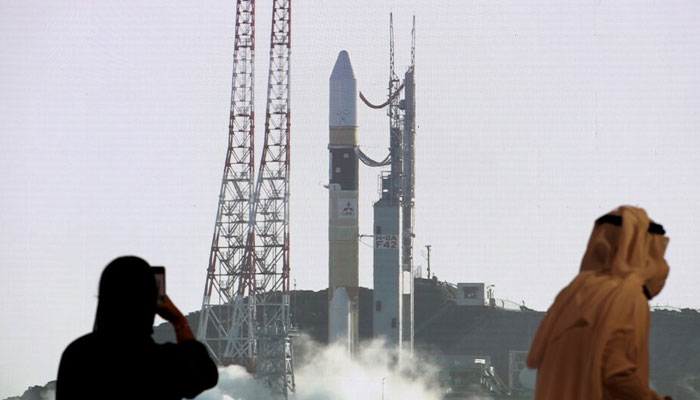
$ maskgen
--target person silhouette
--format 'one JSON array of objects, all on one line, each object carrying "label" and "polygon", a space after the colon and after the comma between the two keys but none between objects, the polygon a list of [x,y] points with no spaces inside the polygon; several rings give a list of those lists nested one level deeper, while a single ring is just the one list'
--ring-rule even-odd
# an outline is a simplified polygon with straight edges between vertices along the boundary
[{"label": "person silhouette", "polygon": [[[108,399],[170,399],[193,398],[203,391],[216,385],[218,380],[217,367],[210,357],[204,345],[196,340],[185,318],[168,297],[159,302],[155,279],[149,264],[140,257],[128,256],[115,259],[105,267],[100,280],[97,310],[93,331],[73,341],[63,352],[59,366],[56,389],[56,400],[85,399],[89,398]],[[154,317],[156,313],[171,323],[175,330],[177,343],[156,344],[152,338]]]}]

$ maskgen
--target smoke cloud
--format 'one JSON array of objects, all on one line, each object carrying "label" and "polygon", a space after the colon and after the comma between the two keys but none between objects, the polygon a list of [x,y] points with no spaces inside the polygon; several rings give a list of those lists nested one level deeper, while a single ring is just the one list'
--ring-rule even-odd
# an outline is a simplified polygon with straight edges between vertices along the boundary
[{"label": "smoke cloud", "polygon": [[258,382],[241,366],[235,365],[219,369],[219,378],[217,386],[209,390],[204,392],[194,399],[198,400],[235,400],[260,399],[262,400],[270,398],[270,392]]},{"label": "smoke cloud", "polygon": [[[295,337],[295,364],[296,400],[319,400],[394,399],[441,400],[441,392],[438,386],[437,368],[430,364],[420,361],[410,361],[407,355],[388,350],[380,339],[362,345],[357,357],[350,357],[343,347],[336,345],[326,346],[316,343],[307,336]],[[196,400],[254,400],[271,398],[270,393],[241,367],[231,366],[220,369],[219,384],[214,388],[201,394]],[[401,368],[393,367],[400,355],[403,360]]]}]

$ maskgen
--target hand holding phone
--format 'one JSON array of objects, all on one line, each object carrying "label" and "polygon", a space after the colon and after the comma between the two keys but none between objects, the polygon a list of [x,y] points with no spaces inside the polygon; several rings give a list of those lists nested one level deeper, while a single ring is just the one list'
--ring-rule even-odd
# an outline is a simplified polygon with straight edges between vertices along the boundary
[{"label": "hand holding phone", "polygon": [[155,279],[158,292],[158,302],[162,304],[165,300],[166,293],[165,286],[165,266],[153,266],[152,269]]},{"label": "hand holding phone", "polygon": [[175,329],[176,338],[179,343],[185,340],[195,340],[195,337],[186,319],[179,309],[175,306],[165,292],[165,268],[162,266],[156,266],[151,268],[153,270],[158,292],[158,298],[156,306],[156,313],[164,319],[172,324]]}]

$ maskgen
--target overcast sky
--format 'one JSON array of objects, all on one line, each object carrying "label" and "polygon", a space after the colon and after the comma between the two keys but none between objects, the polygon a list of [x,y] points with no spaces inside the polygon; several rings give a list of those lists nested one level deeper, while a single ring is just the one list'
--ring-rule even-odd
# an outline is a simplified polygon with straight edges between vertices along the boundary
[{"label": "overcast sky", "polygon": [[[672,270],[665,290],[654,302],[681,307],[700,307],[697,291],[700,245],[698,172],[700,143],[700,4],[687,1],[644,2],[572,1],[293,1],[291,241],[292,276],[298,288],[320,290],[327,286],[327,205],[328,79],[339,50],[348,50],[359,87],[372,102],[380,103],[387,94],[389,12],[394,11],[398,71],[404,71],[410,59],[410,17],[416,13],[417,142],[416,147],[416,264],[425,264],[421,248],[432,244],[432,269],[442,281],[495,283],[497,295],[545,311],[558,291],[575,275],[594,219],[621,204],[640,205],[665,227],[671,239],[667,257]],[[200,309],[227,141],[235,2],[109,1],[0,1],[0,339],[0,398],[21,394],[28,386],[54,380],[61,351],[70,341],[92,329],[99,273],[117,255],[136,254],[167,268],[168,292],[185,313]],[[385,113],[358,104],[359,141],[366,154],[383,159],[388,148],[388,120]],[[257,2],[257,116],[264,116],[271,3]],[[371,205],[378,197],[378,170],[362,167],[360,207],[362,233],[371,233]],[[371,288],[371,243],[361,247],[360,284]]]}]

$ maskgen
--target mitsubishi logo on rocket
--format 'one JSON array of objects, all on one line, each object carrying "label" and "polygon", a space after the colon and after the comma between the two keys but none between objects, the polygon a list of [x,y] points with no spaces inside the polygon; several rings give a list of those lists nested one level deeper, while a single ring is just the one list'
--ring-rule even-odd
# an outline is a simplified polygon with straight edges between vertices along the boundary
[{"label": "mitsubishi logo on rocket", "polygon": [[353,218],[357,217],[357,204],[352,200],[341,199],[343,200],[339,200],[339,217],[344,218]]}]

